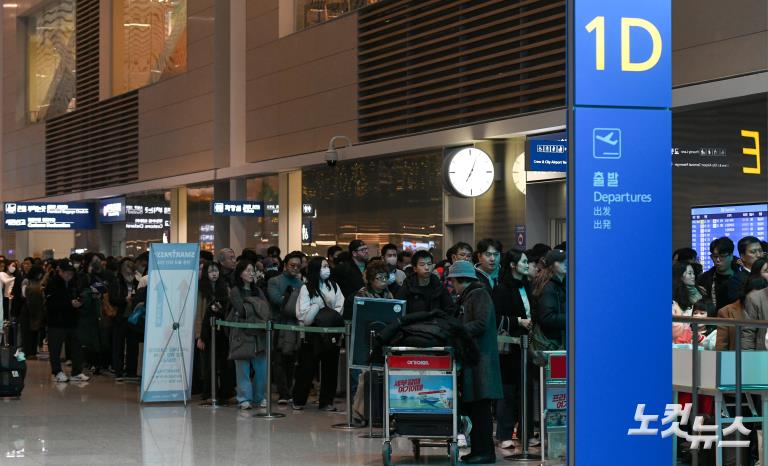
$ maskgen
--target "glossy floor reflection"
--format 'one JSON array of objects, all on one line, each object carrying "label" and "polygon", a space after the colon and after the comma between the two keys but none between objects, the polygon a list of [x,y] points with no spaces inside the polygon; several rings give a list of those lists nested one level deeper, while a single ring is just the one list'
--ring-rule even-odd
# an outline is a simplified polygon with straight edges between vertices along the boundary
[{"label": "glossy floor reflection", "polygon": [[[299,412],[278,408],[287,415],[283,419],[266,420],[253,417],[254,411],[241,412],[231,407],[213,409],[191,404],[185,409],[182,405],[162,406],[138,404],[138,384],[117,383],[110,377],[94,377],[91,382],[79,384],[56,384],[51,382],[47,361],[30,361],[26,387],[21,400],[0,399],[0,465],[129,465],[350,465],[381,465],[381,439],[360,439],[360,429],[351,433],[330,429],[332,424],[346,421],[342,414],[326,413],[311,409]],[[420,462],[414,462],[409,443],[401,439],[394,445],[393,460],[396,464],[449,464],[445,449],[424,449]],[[508,463],[501,458],[505,452],[498,450],[498,463]]]}]

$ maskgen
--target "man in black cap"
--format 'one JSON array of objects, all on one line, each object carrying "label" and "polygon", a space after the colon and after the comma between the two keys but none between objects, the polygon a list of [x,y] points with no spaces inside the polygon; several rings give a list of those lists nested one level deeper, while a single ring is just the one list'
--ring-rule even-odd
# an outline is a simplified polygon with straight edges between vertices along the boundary
[{"label": "man in black cap", "polygon": [[[58,265],[57,271],[53,273],[45,289],[48,327],[48,340],[50,355],[50,363],[54,381],[61,383],[71,380],[81,382],[88,381],[89,377],[82,373],[82,350],[77,331],[78,321],[78,310],[83,306],[74,278],[76,268],[67,260],[61,260]],[[72,376],[68,377],[62,370],[60,355],[64,340],[70,348],[72,359]]]}]

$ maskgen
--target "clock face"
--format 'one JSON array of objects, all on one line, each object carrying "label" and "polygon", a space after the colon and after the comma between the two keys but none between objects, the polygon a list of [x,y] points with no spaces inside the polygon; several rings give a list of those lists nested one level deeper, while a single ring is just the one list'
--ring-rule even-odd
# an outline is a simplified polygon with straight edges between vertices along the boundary
[{"label": "clock face", "polygon": [[466,197],[476,197],[481,195],[488,191],[493,183],[495,175],[495,170],[493,162],[488,154],[481,150],[474,148],[463,148],[448,158],[446,172],[446,181],[450,184],[450,188],[458,195]]},{"label": "clock face", "polygon": [[527,176],[525,168],[525,153],[520,153],[517,157],[513,165],[512,170],[512,176],[514,184],[519,191],[523,194],[526,194],[527,182]]}]

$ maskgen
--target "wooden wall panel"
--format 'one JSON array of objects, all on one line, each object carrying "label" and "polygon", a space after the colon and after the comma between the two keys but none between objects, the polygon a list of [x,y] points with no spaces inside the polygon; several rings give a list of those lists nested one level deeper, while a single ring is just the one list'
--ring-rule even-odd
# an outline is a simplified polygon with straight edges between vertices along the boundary
[{"label": "wooden wall panel", "polygon": [[485,1],[455,0],[429,1],[394,0],[378,3],[360,11],[358,27],[359,137],[361,142],[469,124],[565,106],[565,29],[566,23],[565,2],[561,0],[489,0]]}]

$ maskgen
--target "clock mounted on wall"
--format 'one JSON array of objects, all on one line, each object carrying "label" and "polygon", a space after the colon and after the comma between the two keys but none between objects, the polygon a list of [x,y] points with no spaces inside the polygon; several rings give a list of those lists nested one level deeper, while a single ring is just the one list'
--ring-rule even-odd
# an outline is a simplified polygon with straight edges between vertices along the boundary
[{"label": "clock mounted on wall", "polygon": [[451,194],[461,197],[468,198],[477,197],[487,192],[493,184],[495,177],[495,167],[492,159],[487,153],[474,147],[464,147],[462,148],[446,150],[446,155],[443,166],[444,184],[446,188]]}]

